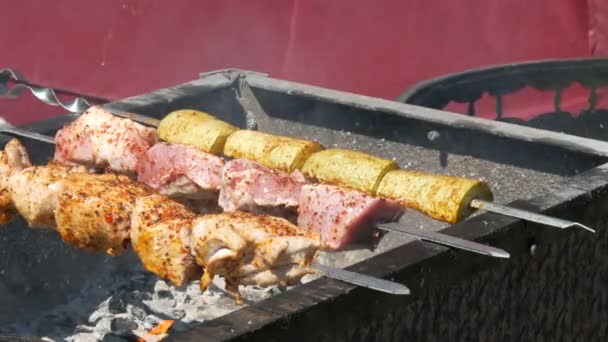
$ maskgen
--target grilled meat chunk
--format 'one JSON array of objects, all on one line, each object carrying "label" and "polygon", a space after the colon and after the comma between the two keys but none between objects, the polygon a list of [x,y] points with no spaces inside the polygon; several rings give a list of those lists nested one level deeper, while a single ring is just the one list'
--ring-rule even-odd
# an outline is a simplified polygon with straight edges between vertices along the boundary
[{"label": "grilled meat chunk", "polygon": [[312,261],[319,247],[320,239],[317,234],[300,230],[285,219],[242,212],[233,212],[196,217],[193,224],[191,249],[199,265],[204,267],[205,271],[200,284],[202,290],[206,289],[216,274],[226,279],[226,289],[235,296],[237,302],[241,301],[237,285],[253,285],[268,286],[274,284],[291,284],[297,281],[305,274],[311,272],[307,267]]},{"label": "grilled meat chunk", "polygon": [[15,173],[23,169],[31,166],[31,162],[28,154],[24,146],[16,139],[11,139],[0,153],[0,224],[5,224],[12,220],[18,213],[13,203],[10,193],[8,182],[9,178]]},{"label": "grilled meat chunk", "polygon": [[44,166],[33,166],[14,173],[8,180],[8,188],[10,197],[19,213],[21,214],[32,228],[56,228],[54,213],[57,191],[56,183],[74,173],[86,173],[86,168],[82,166],[70,166],[52,162]]},{"label": "grilled meat chunk", "polygon": [[271,169],[253,161],[238,159],[226,163],[222,173],[222,184],[218,204],[226,211],[234,211],[238,210],[263,214],[267,214],[289,218],[295,218],[301,187],[307,182],[299,171],[289,174]]},{"label": "grilled meat chunk", "polygon": [[105,168],[119,173],[134,174],[136,170],[137,161],[157,140],[155,130],[144,126],[128,119],[118,118],[100,107],[96,106],[90,108],[77,119],[57,132],[55,139],[56,143],[55,160],[64,163],[75,163],[85,165],[92,168]]},{"label": "grilled meat chunk", "polygon": [[131,217],[131,245],[147,270],[170,281],[176,286],[183,286],[199,278],[202,273],[201,267],[197,265],[190,251],[190,242],[192,222],[195,215],[180,204],[162,195],[154,194],[146,197],[141,197],[136,200]]},{"label": "grilled meat chunk", "polygon": [[137,169],[138,181],[142,182],[157,190],[162,194],[172,197],[195,199],[205,199],[217,201],[218,192],[221,184],[221,172],[225,163],[222,158],[212,155],[192,146],[168,143],[158,143],[148,150],[139,161]]},{"label": "grilled meat chunk", "polygon": [[135,201],[139,197],[146,196],[153,193],[152,189],[143,184],[132,181],[126,176],[111,174],[96,174],[74,173],[52,185],[57,192],[54,214],[58,231],[64,241],[76,247],[93,251],[104,251],[108,254],[114,256],[122,253],[128,246],[130,235],[131,215]]},{"label": "grilled meat chunk", "polygon": [[373,226],[378,223],[397,220],[403,213],[405,209],[402,205],[395,201],[372,197],[362,192],[321,184],[308,184],[301,189],[298,222],[298,226],[302,229],[319,234],[322,238],[323,248],[331,250],[340,250],[360,244],[372,247],[380,239],[380,231]]}]

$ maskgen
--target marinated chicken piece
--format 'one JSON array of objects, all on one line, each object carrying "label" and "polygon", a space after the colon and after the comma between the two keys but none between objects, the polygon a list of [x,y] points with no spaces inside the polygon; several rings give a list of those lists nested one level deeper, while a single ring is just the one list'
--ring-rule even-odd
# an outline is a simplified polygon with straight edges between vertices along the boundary
[{"label": "marinated chicken piece", "polygon": [[108,254],[113,256],[121,254],[128,246],[130,237],[131,215],[136,198],[153,194],[152,189],[143,184],[132,181],[126,176],[111,174],[96,174],[74,173],[50,186],[57,190],[54,214],[56,222],[56,229],[64,241],[78,248],[94,251],[104,251]]},{"label": "marinated chicken piece", "polygon": [[73,163],[85,165],[91,168],[104,168],[120,173],[131,174],[135,173],[138,160],[158,140],[154,129],[146,127],[131,120],[117,117],[100,107],[96,106],[90,108],[77,119],[57,132],[55,139],[56,143],[55,160],[64,163]]},{"label": "marinated chicken piece", "polygon": [[41,166],[33,166],[14,173],[8,180],[8,188],[11,199],[20,215],[27,221],[30,227],[35,228],[55,228],[54,208],[57,193],[54,184],[74,173],[84,173],[88,170],[82,166],[70,166],[52,162],[47,165]]},{"label": "marinated chicken piece", "polygon": [[237,210],[283,217],[295,220],[296,210],[299,200],[300,191],[306,180],[298,170],[289,174],[268,168],[256,162],[242,159],[237,159],[226,163],[222,173],[222,184],[218,204],[226,211],[237,211]]},{"label": "marinated chicken piece", "polygon": [[225,278],[227,291],[233,295],[238,303],[242,302],[237,285],[254,285],[267,286],[275,284],[287,285],[297,282],[304,274],[312,272],[308,267],[312,261],[320,245],[320,239],[317,234],[302,231],[285,219],[242,212],[233,212],[203,216],[196,218],[193,223],[191,249],[199,265],[203,266],[205,270],[200,285],[203,292],[216,274]]},{"label": "marinated chicken piece", "polygon": [[316,184],[304,185],[301,191],[298,221],[298,226],[302,229],[321,235],[323,249],[338,250],[355,247],[357,245],[362,245],[373,247],[379,240],[381,236],[379,230],[375,228],[375,224],[382,222],[395,221],[404,213],[405,209],[399,202],[374,197],[358,191],[341,188],[332,185]]},{"label": "marinated chicken piece", "polygon": [[161,193],[170,197],[194,199],[204,199],[217,201],[218,194],[221,183],[221,172],[225,163],[222,158],[212,155],[192,146],[168,143],[158,143],[148,150],[139,162],[137,167],[138,181],[142,182],[157,190]]},{"label": "marinated chicken piece", "polygon": [[4,150],[0,151],[0,224],[5,224],[12,220],[18,213],[11,198],[8,186],[8,181],[11,175],[23,169],[31,166],[31,162],[28,154],[24,146],[16,139],[12,139],[5,145]]},{"label": "marinated chicken piece", "polygon": [[190,251],[190,244],[192,221],[195,215],[180,204],[162,195],[155,194],[145,197],[141,197],[136,200],[131,217],[131,245],[147,270],[161,277],[170,281],[176,286],[181,287],[199,278],[202,273],[201,267],[197,265]]}]

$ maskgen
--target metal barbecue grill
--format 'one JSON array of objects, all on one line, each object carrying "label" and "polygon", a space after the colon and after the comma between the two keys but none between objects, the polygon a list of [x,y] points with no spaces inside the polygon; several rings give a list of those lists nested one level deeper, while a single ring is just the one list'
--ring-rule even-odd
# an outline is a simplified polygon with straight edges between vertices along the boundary
[{"label": "metal barbecue grill", "polygon": [[[470,117],[275,79],[262,74],[237,70],[226,70],[203,74],[195,81],[105,105],[113,112],[127,111],[158,118],[175,109],[190,108],[206,111],[243,128],[252,124],[234,95],[241,73],[270,119],[260,123],[267,132],[318,140],[327,146],[357,149],[389,159],[394,158],[402,167],[486,180],[494,190],[495,202],[575,221],[597,229],[595,235],[576,228],[562,230],[491,213],[480,213],[451,227],[411,211],[402,218],[403,225],[441,232],[507,249],[511,256],[509,260],[490,258],[414,240],[389,233],[376,252],[366,251],[345,252],[323,255],[325,262],[361,273],[392,279],[410,287],[411,296],[391,296],[326,278],[316,279],[283,292],[264,296],[244,307],[228,309],[199,323],[176,327],[166,340],[185,341],[212,340],[249,340],[272,341],[295,340],[442,340],[447,336],[458,340],[567,339],[571,337],[588,340],[606,333],[608,296],[605,275],[607,255],[605,225],[608,202],[608,143],[600,141]],[[52,233],[35,231],[18,222],[5,228],[0,241],[0,326],[18,324],[42,316],[64,302],[77,303],[91,311],[103,300],[121,291],[151,291],[155,296],[167,292],[142,278],[139,263],[132,255],[114,258],[78,251],[66,246]],[[76,116],[71,114],[26,126],[31,131],[51,135]],[[48,326],[30,333],[41,337],[60,325],[73,329],[85,323],[79,317],[51,317]],[[36,163],[47,162],[52,156],[52,145],[22,138]],[[447,164],[440,162],[440,151],[450,154]]]}]

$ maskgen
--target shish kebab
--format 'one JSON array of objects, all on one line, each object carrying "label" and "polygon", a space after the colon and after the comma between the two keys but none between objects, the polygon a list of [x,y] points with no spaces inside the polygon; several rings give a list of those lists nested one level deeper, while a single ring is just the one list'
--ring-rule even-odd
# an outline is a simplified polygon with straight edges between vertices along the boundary
[{"label": "shish kebab", "polygon": [[[407,186],[401,187],[401,192],[398,199],[403,201],[410,207],[439,220],[444,220],[450,223],[455,223],[465,218],[475,210],[480,209],[537,223],[562,229],[573,227],[579,227],[592,232],[596,231],[580,223],[562,219],[499,204],[492,202],[491,192],[487,185],[479,182],[478,192],[473,191],[460,198],[452,198],[457,204],[455,213],[450,214],[451,220],[447,219],[441,215],[437,215],[434,209],[443,205],[435,205],[433,195],[429,196],[429,191],[420,190],[425,188],[448,187],[466,178],[444,176],[405,171],[399,172],[395,170],[393,179],[404,181],[409,181],[413,184],[423,184],[408,190]],[[170,142],[182,142],[200,147],[207,152],[214,153],[222,153],[221,149],[216,151],[205,149],[206,142],[213,142],[215,137],[220,144],[211,144],[211,148],[221,147],[231,133],[239,129],[205,113],[191,111],[193,116],[199,116],[180,124],[168,124],[164,126],[174,126],[183,128]],[[46,104],[59,106],[74,113],[82,113],[92,106],[85,98],[79,96],[73,101],[67,104],[60,101],[52,88],[30,85],[21,74],[10,69],[0,69],[0,79],[13,80],[17,83],[5,94],[10,97],[16,97],[28,88],[35,96]],[[264,111],[247,83],[243,74],[236,77],[236,98],[247,114],[254,116],[254,121],[266,121],[269,117]],[[157,127],[168,120],[166,116],[162,121],[135,113],[119,112],[112,115],[130,119],[151,126]],[[52,138],[32,132],[28,132],[11,127],[2,127],[0,131],[29,137],[51,143],[55,142]],[[197,129],[203,129],[206,134],[201,136]],[[437,235],[436,238],[446,239],[444,235]],[[421,183],[417,180],[422,176]],[[391,178],[387,173],[387,178]]]},{"label": "shish kebab", "polygon": [[6,223],[20,213],[32,228],[46,228],[56,230],[65,242],[78,248],[115,255],[121,254],[131,245],[146,269],[178,286],[182,286],[201,277],[201,290],[205,291],[216,274],[226,279],[226,289],[238,303],[242,302],[238,285],[268,286],[277,284],[286,285],[295,283],[305,275],[319,270],[323,273],[338,274],[338,279],[395,294],[408,294],[409,290],[401,284],[312,263],[320,246],[319,234],[302,231],[285,219],[242,212],[197,215],[181,204],[126,176],[109,173],[93,174],[84,166],[61,164],[53,161],[47,165],[32,166],[26,150],[17,140],[13,138],[0,153],[0,223]]},{"label": "shish kebab", "polygon": [[[300,170],[309,178],[354,188],[374,195],[393,199],[404,203],[409,207],[435,219],[453,224],[461,221],[478,209],[492,212],[562,229],[578,227],[594,233],[596,231],[580,223],[562,219],[494,203],[491,190],[485,182],[467,178],[434,174],[402,169],[394,162],[355,151],[339,149],[328,149],[316,142],[268,134],[257,131],[240,129],[203,112],[191,110],[179,110],[169,114],[161,120],[151,121],[147,117],[131,113],[122,113],[121,116],[144,122],[149,125],[158,127],[158,136],[165,141],[194,145],[208,152],[222,154],[229,157],[251,159],[257,161],[266,166],[289,172],[294,169]],[[257,102],[252,95],[244,101],[237,95],[237,99],[247,111],[261,112],[261,110],[244,102]],[[255,142],[247,145],[246,140]]]},{"label": "shish kebab", "polygon": [[[134,173],[137,161],[149,147],[155,144],[154,131],[129,120],[116,118],[99,107],[91,107],[87,112],[58,132],[53,142],[57,141],[55,160],[63,162],[89,162],[90,166],[98,167],[102,166],[121,173]],[[508,253],[503,250],[434,232],[417,229],[406,230],[399,226],[382,225],[378,224],[378,228],[385,230],[413,235],[421,239],[496,257],[509,257]],[[368,203],[364,206],[366,210],[370,209],[377,210],[390,209],[391,205],[383,205],[388,201],[381,199],[373,199],[368,195],[355,193],[355,197],[367,196]],[[190,165],[189,168],[198,168],[198,174],[209,173],[209,168],[203,166],[210,157],[201,157],[202,162],[197,165]],[[89,155],[93,149],[91,137],[95,137],[97,144],[96,156]],[[181,157],[189,158],[193,155],[204,153],[203,151],[187,153]],[[171,159],[174,164],[176,158],[161,155],[159,159]],[[180,152],[169,151],[173,156]],[[319,232],[330,229],[313,229]],[[356,215],[350,219],[356,221]],[[122,133],[117,136],[117,130]],[[286,178],[287,174],[279,177]],[[12,132],[19,134],[19,130]],[[336,188],[329,191],[336,192]]]}]

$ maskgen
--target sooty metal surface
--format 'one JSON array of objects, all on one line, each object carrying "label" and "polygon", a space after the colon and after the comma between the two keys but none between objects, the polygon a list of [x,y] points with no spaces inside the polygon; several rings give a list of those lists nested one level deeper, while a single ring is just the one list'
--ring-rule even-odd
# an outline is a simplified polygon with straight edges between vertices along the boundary
[{"label": "sooty metal surface", "polygon": [[[577,231],[559,231],[492,214],[481,214],[443,231],[462,237],[491,243],[510,252],[514,259],[503,261],[448,249],[388,234],[376,252],[360,251],[322,256],[325,261],[338,265],[352,265],[352,270],[379,276],[388,276],[409,285],[414,295],[397,298],[324,278],[317,279],[217,318],[211,317],[191,330],[173,332],[170,339],[180,341],[239,339],[248,340],[356,340],[413,338],[417,340],[454,339],[501,339],[513,328],[524,337],[555,336],[555,330],[543,330],[561,323],[568,327],[580,317],[597,322],[587,315],[561,317],[586,290],[577,277],[589,277],[593,270],[605,271],[605,249],[600,248],[606,238],[604,209],[608,202],[605,168],[597,166],[606,161],[606,145],[578,138],[545,134],[541,131],[515,128],[511,125],[488,125],[476,119],[460,120],[453,115],[367,98],[251,75],[250,81],[265,110],[274,118],[269,127],[261,128],[271,132],[318,140],[329,146],[357,149],[395,160],[403,167],[483,179],[490,183],[500,204],[525,199],[512,204],[580,221],[600,230],[596,236]],[[12,310],[0,311],[0,322],[14,323],[40,315],[59,303],[89,294],[80,292],[87,280],[94,281],[104,273],[138,273],[140,266],[132,257],[114,259],[72,250],[51,234],[26,229],[22,222],[2,231],[3,274],[0,299],[11,298]],[[128,99],[107,106],[114,110],[127,110],[160,118],[171,110],[189,108],[204,110],[244,127],[245,117],[234,97],[231,78],[223,74],[213,74],[187,84]],[[434,230],[445,228],[442,224],[412,212],[401,219],[406,224]],[[66,116],[30,126],[37,131],[50,134],[74,117]],[[51,157],[50,146],[31,142],[30,150],[39,163]],[[543,295],[555,294],[557,315],[543,306]],[[605,319],[607,315],[597,306],[592,312]],[[447,159],[439,158],[441,150],[450,152]],[[594,287],[595,295],[606,296],[603,290]],[[592,325],[585,325],[581,329],[589,335]],[[529,253],[532,242],[536,245],[534,257]],[[601,284],[604,280],[596,275],[593,281]],[[71,321],[62,324],[75,326],[81,322]],[[528,315],[520,321],[517,315]]]}]

